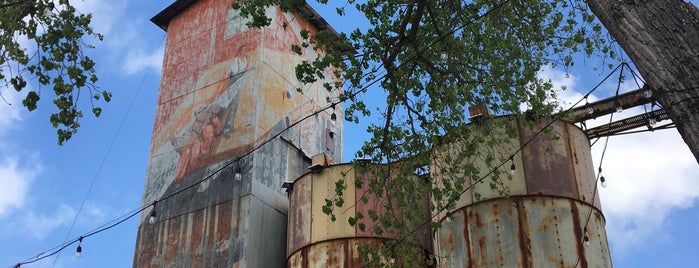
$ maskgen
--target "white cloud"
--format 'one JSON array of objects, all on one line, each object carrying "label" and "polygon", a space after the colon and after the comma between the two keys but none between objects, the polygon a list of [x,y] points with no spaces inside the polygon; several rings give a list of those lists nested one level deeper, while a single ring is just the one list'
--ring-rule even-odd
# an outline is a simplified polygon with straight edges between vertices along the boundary
[{"label": "white cloud", "polygon": [[126,57],[122,66],[123,71],[128,75],[130,75],[141,72],[149,68],[160,72],[161,68],[162,68],[163,54],[164,49],[158,48],[154,51],[147,52],[142,50],[135,50],[129,51]]},{"label": "white cloud", "polygon": [[[611,245],[618,253],[626,253],[638,248],[650,239],[656,239],[665,235],[664,226],[666,218],[673,212],[694,206],[699,198],[699,169],[694,158],[676,130],[660,130],[650,133],[642,133],[610,137],[608,147],[602,164],[603,172],[609,187],[599,189],[604,214],[607,221],[607,233]],[[551,68],[543,68],[540,74],[541,78],[551,80],[555,87],[565,86],[567,90],[558,92],[559,102],[566,109],[582,98],[592,88],[578,88],[579,78]],[[614,95],[617,87],[617,75],[614,75],[588,98],[591,103],[598,99],[594,94],[606,98]],[[592,149],[593,161],[597,169],[605,140],[600,140]],[[624,118],[643,113],[643,107],[637,107],[613,115],[615,119]],[[585,122],[589,128],[608,123],[609,115]],[[632,79],[627,79],[626,83],[622,84],[619,91],[623,93],[638,88]],[[662,125],[670,121],[661,121]]]},{"label": "white cloud", "polygon": [[3,187],[0,187],[0,218],[6,215],[13,209],[19,209],[23,206],[32,183],[41,171],[41,165],[36,161],[37,157],[28,157],[31,159],[25,159],[29,165],[21,165],[18,157],[10,156],[4,156],[0,161],[0,183]]},{"label": "white cloud", "polygon": [[21,219],[23,229],[29,233],[32,237],[38,240],[42,240],[52,231],[57,227],[69,225],[73,220],[77,212],[71,207],[61,203],[53,215],[36,214],[35,212],[31,211],[24,214]]},{"label": "white cloud", "polygon": [[13,89],[6,87],[0,87],[0,137],[7,131],[13,128],[18,123],[22,121],[24,113],[22,112],[27,109],[25,109],[21,102],[22,96],[27,94],[22,94],[17,92]]},{"label": "white cloud", "polygon": [[89,0],[87,1],[84,0],[80,1],[72,1],[71,3],[79,12],[87,14],[88,13],[92,14],[91,25],[96,32],[106,35],[110,34],[120,18],[123,18],[123,13],[125,12],[128,2],[124,1],[93,1]]},{"label": "white cloud", "polygon": [[[600,194],[607,221],[607,230],[611,240],[618,251],[623,253],[639,246],[648,240],[663,234],[665,219],[674,211],[694,206],[699,197],[699,168],[689,150],[676,130],[660,130],[652,133],[636,134],[625,136],[611,137],[602,167],[609,188],[600,188]],[[601,155],[602,143],[593,148],[593,157],[598,162]]]}]

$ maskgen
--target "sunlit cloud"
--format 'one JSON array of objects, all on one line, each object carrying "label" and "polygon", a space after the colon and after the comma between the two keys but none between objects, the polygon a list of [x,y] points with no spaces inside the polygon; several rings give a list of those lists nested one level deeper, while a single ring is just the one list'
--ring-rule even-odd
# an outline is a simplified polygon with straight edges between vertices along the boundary
[{"label": "sunlit cloud", "polygon": [[[666,235],[664,224],[671,213],[694,206],[699,198],[699,169],[692,155],[675,129],[610,137],[602,165],[603,172],[609,187],[599,189],[604,214],[607,220],[607,233],[611,244],[616,252],[624,254],[639,248],[650,239]],[[581,88],[579,84],[580,78],[552,68],[545,68],[539,73],[542,79],[550,79],[556,88],[567,88],[557,93],[562,108],[567,108],[582,99],[591,88]],[[618,75],[615,75],[587,98],[589,102],[613,96],[619,86],[620,94],[639,88],[632,79],[626,79],[626,83],[618,84]],[[596,170],[602,157],[604,140],[601,140],[592,147],[592,155]],[[613,114],[615,120],[643,113],[645,108],[638,107]],[[610,122],[609,115],[585,122],[589,128]]]},{"label": "sunlit cloud", "polygon": [[160,72],[162,65],[164,48],[158,48],[154,51],[149,52],[141,50],[130,51],[127,55],[122,66],[124,72],[128,75],[139,73],[148,69],[154,70],[158,73]]},{"label": "sunlit cloud", "polygon": [[23,214],[21,218],[22,228],[32,237],[38,240],[41,240],[58,227],[70,225],[75,217],[76,211],[71,207],[65,204],[61,204],[52,215],[48,215],[31,211]]},{"label": "sunlit cloud", "polygon": [[[20,157],[16,156],[9,156],[0,156],[0,183],[3,187],[0,187],[0,218],[2,218],[13,210],[22,208],[25,202],[31,185],[41,171],[41,165],[36,161],[20,161]],[[29,156],[33,160],[38,158]]]},{"label": "sunlit cloud", "polygon": [[26,111],[26,107],[22,106],[21,100],[27,93],[21,93],[17,92],[13,89],[6,87],[0,87],[0,137],[4,135],[8,131],[15,128],[16,125],[21,122],[24,118],[24,111]]}]

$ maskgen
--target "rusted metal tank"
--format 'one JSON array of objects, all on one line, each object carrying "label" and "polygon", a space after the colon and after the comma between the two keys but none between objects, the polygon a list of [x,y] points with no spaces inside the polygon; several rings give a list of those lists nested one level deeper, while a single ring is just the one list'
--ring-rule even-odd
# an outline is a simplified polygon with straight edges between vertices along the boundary
[{"label": "rusted metal tank", "polygon": [[[361,171],[354,168],[352,164],[338,164],[324,167],[316,173],[310,172],[295,180],[289,194],[287,253],[287,267],[291,268],[320,267],[366,267],[357,249],[363,245],[377,245],[390,240],[399,240],[399,235],[386,232],[381,235],[372,232],[372,221],[365,221],[367,226],[363,231],[357,226],[351,226],[348,222],[348,217],[354,217],[358,212],[367,215],[369,210],[373,209],[382,214],[384,202],[380,198],[368,193],[366,189],[356,187],[354,181],[359,180],[365,181],[376,173],[367,170]],[[337,180],[344,180],[347,187],[342,193],[346,204],[342,207],[333,209],[337,220],[333,222],[329,216],[323,212],[322,208],[327,199],[332,199],[336,194],[336,184]],[[427,255],[431,254],[432,244],[429,229],[418,233],[417,238],[411,240],[412,244]],[[379,261],[401,263],[400,256],[375,256]],[[429,210],[426,205],[430,201],[426,199],[416,201],[424,203],[424,215],[428,218]],[[365,203],[361,201],[362,197],[366,197],[370,200]],[[367,164],[373,166],[379,165]]]},{"label": "rusted metal tank", "polygon": [[[435,215],[442,227],[435,232],[435,253],[440,267],[612,267],[605,227],[605,223],[595,185],[596,179],[591,157],[589,141],[581,129],[569,123],[559,120],[552,123],[549,129],[539,133],[551,120],[547,118],[532,122],[509,117],[498,117],[489,122],[498,125],[491,135],[502,135],[503,139],[495,145],[475,144],[478,153],[466,161],[480,168],[480,175],[467,178],[465,185],[472,186],[460,196],[455,209]],[[448,145],[436,151],[434,162],[439,162],[465,144],[477,139],[475,134],[469,141]],[[500,179],[485,176],[494,164],[486,164],[485,154],[492,156],[496,163],[508,162],[501,167]],[[438,184],[441,174],[437,163],[431,163],[431,173]],[[472,127],[473,133],[478,133],[483,128],[475,123]],[[505,135],[507,127],[516,133],[510,136]],[[519,148],[523,149],[512,158],[508,160]],[[507,175],[514,164],[514,174]]]}]

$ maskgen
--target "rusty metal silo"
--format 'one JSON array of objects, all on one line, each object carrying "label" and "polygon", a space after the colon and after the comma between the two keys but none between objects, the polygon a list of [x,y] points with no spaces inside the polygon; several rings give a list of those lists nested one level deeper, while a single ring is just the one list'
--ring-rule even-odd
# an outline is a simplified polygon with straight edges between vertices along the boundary
[{"label": "rusty metal silo", "polygon": [[[369,245],[378,245],[390,240],[397,240],[399,235],[386,233],[378,235],[372,231],[372,222],[366,221],[367,227],[363,230],[356,226],[349,226],[348,217],[354,217],[358,211],[367,216],[369,209],[375,209],[381,213],[383,203],[381,198],[377,199],[365,189],[356,187],[354,180],[367,180],[369,176],[376,176],[370,171],[361,171],[346,163],[346,164],[329,165],[316,172],[310,172],[293,181],[293,188],[289,193],[289,198],[287,252],[287,267],[291,268],[320,267],[365,267],[357,247]],[[347,188],[343,192],[345,204],[342,208],[335,208],[336,221],[332,222],[329,216],[322,212],[322,207],[327,199],[331,199],[335,194],[337,180],[345,180]],[[428,230],[419,234],[412,244],[427,255],[432,252],[432,242]],[[393,257],[396,264],[401,261],[400,256],[381,256],[378,260],[383,262],[390,261]],[[430,200],[422,200],[424,210],[427,220],[429,213],[428,204]],[[371,200],[366,203],[360,201],[363,196],[367,196]],[[380,165],[366,163],[374,168]]]},{"label": "rusty metal silo", "polygon": [[[490,177],[483,182],[476,181],[490,170],[485,161],[476,156],[466,160],[479,167],[481,175],[466,179],[466,184],[474,186],[461,195],[455,208],[447,213],[443,212],[436,217],[443,226],[435,232],[435,254],[441,267],[612,267],[605,227],[605,223],[595,185],[596,180],[590,152],[590,143],[583,131],[572,124],[559,120],[552,123],[549,130],[536,134],[552,120],[547,118],[532,122],[521,122],[513,117],[502,117],[493,119],[497,123],[501,123],[501,130],[508,126],[517,133],[510,138],[504,136],[504,141],[495,146],[499,149],[489,149],[484,145],[477,145],[479,150],[490,150],[495,159],[507,160],[512,153],[522,148],[507,164],[501,167],[505,173],[509,172],[511,163],[516,168],[511,178],[500,179],[497,183],[508,191],[498,191],[498,187],[491,187]],[[445,154],[457,147],[452,144],[435,152],[437,156]],[[432,174],[439,174],[438,166],[433,163],[431,167]],[[481,126],[474,124],[472,128],[476,133]],[[493,131],[504,135],[505,131]],[[435,157],[435,161],[439,161],[440,157]],[[433,175],[438,181],[439,175]]]}]

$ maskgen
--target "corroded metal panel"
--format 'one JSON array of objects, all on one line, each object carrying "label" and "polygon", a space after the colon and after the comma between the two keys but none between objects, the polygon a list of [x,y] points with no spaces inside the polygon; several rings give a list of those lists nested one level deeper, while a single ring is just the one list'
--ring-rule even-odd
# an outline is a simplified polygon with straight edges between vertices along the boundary
[{"label": "corroded metal panel", "polygon": [[492,267],[496,266],[505,267],[522,267],[522,252],[519,243],[515,243],[520,236],[518,222],[518,211],[512,200],[502,199],[496,199],[477,205],[472,206],[466,211],[467,225],[470,245],[468,253],[474,267]]},{"label": "corroded metal panel", "polygon": [[526,184],[529,194],[538,194],[563,196],[578,199],[578,194],[577,183],[575,182],[574,171],[571,162],[571,157],[569,144],[566,140],[569,138],[565,122],[557,121],[552,124],[550,129],[544,131],[540,131],[549,122],[546,120],[539,120],[534,123],[534,126],[520,125],[520,138],[521,144],[526,144],[531,140],[522,150],[522,155],[524,159],[526,178]]},{"label": "corroded metal panel", "polygon": [[[347,169],[352,165],[337,165],[325,168],[318,174],[311,174],[312,181],[312,194],[311,219],[312,226],[311,229],[311,242],[314,243],[321,241],[338,238],[352,237],[355,236],[355,229],[347,223],[349,218],[354,216],[351,202],[355,199],[355,190],[352,182],[342,174],[347,173]],[[346,205],[350,209],[338,208],[334,208],[333,212],[336,217],[336,222],[332,221],[330,216],[324,213],[322,207],[326,204],[326,200],[332,200],[335,196],[336,182],[339,180],[345,180],[347,188],[343,190],[343,196]]]},{"label": "corroded metal panel", "polygon": [[289,198],[288,233],[287,256],[301,248],[311,243],[311,225],[312,187],[312,179],[297,179],[293,185],[293,190],[289,193]]},{"label": "corroded metal panel", "polygon": [[459,209],[450,215],[448,220],[441,221],[442,227],[436,230],[435,241],[435,253],[439,267],[469,267],[470,263],[471,263],[470,254],[467,254],[470,250],[468,229],[466,223],[465,210]]},{"label": "corroded metal panel", "polygon": [[[508,118],[503,118],[496,123],[488,125],[492,128],[487,134],[477,126],[472,126],[476,130],[474,135],[482,135],[484,140],[492,139],[498,142],[493,146],[491,142],[478,143],[477,155],[471,160],[479,170],[479,177],[471,178],[472,184],[477,180],[484,178],[480,183],[475,183],[473,189],[474,201],[490,199],[510,195],[523,195],[527,193],[527,189],[524,178],[525,177],[522,154],[515,154],[512,161],[508,161],[509,157],[521,147],[518,137],[510,137],[507,133],[507,128],[516,128],[516,120]],[[494,172],[486,177],[490,171],[494,169],[496,164],[499,164],[503,162],[507,162]],[[494,163],[486,164],[489,157],[496,159]],[[515,173],[511,175],[511,164],[515,164]]]},{"label": "corroded metal panel", "polygon": [[589,140],[582,130],[573,125],[568,125],[570,136],[569,143],[570,141],[571,154],[578,189],[579,189],[579,200],[590,203],[592,203],[593,196],[595,197],[594,206],[601,210],[601,205],[599,195],[600,194],[595,192],[596,175],[592,159]]},{"label": "corroded metal panel", "polygon": [[[443,228],[438,230],[436,245],[441,267],[563,267],[567,268],[580,267],[611,267],[610,255],[604,227],[604,219],[597,209],[586,203],[560,197],[543,196],[515,197],[495,199],[477,203],[461,209],[452,214],[449,221],[442,221]],[[583,231],[587,225],[590,246],[585,246]]]},{"label": "corroded metal panel", "polygon": [[358,253],[357,247],[384,242],[380,239],[364,239],[366,238],[352,239],[343,239],[331,240],[310,245],[292,254],[287,260],[287,267],[292,268],[323,268],[327,267],[332,268],[359,268],[364,267],[361,257]]}]

